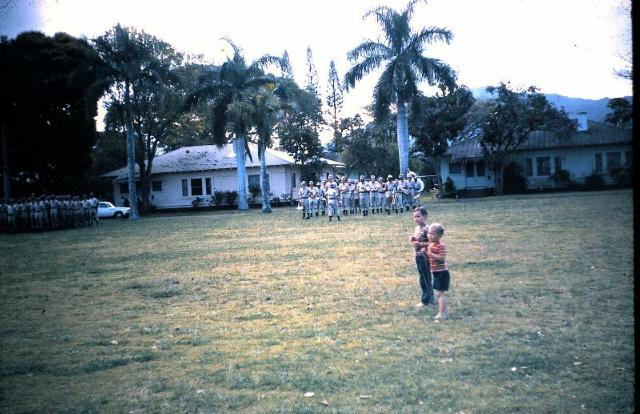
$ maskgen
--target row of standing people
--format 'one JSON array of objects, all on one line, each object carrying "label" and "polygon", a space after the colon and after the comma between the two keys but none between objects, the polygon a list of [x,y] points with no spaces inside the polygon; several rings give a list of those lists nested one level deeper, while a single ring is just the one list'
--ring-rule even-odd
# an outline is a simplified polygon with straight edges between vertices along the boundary
[{"label": "row of standing people", "polygon": [[309,219],[314,216],[327,214],[330,222],[334,215],[340,220],[340,215],[356,214],[360,213],[365,217],[371,214],[384,214],[391,215],[392,210],[395,214],[405,211],[412,211],[414,207],[421,205],[420,196],[425,186],[421,179],[411,172],[405,177],[401,173],[396,179],[391,174],[385,179],[371,175],[368,180],[362,174],[358,181],[344,177],[340,177],[337,183],[331,175],[317,183],[302,181],[298,194],[299,207],[302,211],[302,219]]},{"label": "row of standing people", "polygon": [[61,195],[33,197],[14,200],[0,200],[0,233],[12,233],[38,231],[46,231],[59,229],[89,227],[99,223],[98,212],[98,199],[91,193],[88,198],[85,194],[81,197],[77,196]]}]

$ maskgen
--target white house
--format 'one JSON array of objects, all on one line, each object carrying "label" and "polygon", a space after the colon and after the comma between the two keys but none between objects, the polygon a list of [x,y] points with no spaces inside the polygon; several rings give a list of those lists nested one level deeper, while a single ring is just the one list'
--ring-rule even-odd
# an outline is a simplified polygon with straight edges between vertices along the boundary
[{"label": "white house", "polygon": [[[621,168],[630,168],[632,164],[632,130],[617,127],[586,119],[586,113],[580,113],[578,120],[578,129],[567,139],[562,139],[551,132],[543,131],[533,131],[524,143],[518,147],[511,159],[521,165],[523,173],[527,180],[527,189],[549,188],[556,185],[551,176],[559,170],[569,171],[572,181],[581,182],[587,177],[595,173],[601,175],[606,184],[612,184],[613,180],[611,172]],[[484,160],[478,137],[472,137],[451,145],[440,163],[440,173],[443,183],[448,177],[454,182],[457,190],[479,190],[496,188],[494,173]]]},{"label": "white house", "polygon": [[[234,149],[232,143],[219,147],[213,145],[185,147],[156,156],[152,166],[150,202],[158,209],[165,209],[191,207],[194,199],[210,199],[216,192],[237,191],[237,179]],[[301,167],[295,163],[293,158],[286,153],[271,149],[266,149],[266,166],[271,194],[278,197],[296,195],[301,178]],[[113,179],[114,199],[119,204],[122,196],[128,197],[128,171],[126,167],[103,174],[102,177]],[[248,143],[252,159],[246,158],[247,188],[260,185],[259,173],[260,169],[257,144]],[[323,177],[329,174],[336,175],[336,171],[344,168],[344,164],[330,160],[322,159],[325,163],[325,169],[322,173]],[[138,169],[136,164],[136,174],[138,174]]]}]

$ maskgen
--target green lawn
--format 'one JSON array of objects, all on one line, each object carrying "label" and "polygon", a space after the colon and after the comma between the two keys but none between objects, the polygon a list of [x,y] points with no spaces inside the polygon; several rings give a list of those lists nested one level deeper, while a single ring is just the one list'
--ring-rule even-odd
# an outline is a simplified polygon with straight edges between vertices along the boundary
[{"label": "green lawn", "polygon": [[450,321],[433,323],[434,308],[416,309],[420,289],[408,238],[413,228],[410,214],[345,218],[339,223],[318,219],[303,222],[294,208],[281,208],[266,216],[258,211],[160,215],[136,221],[105,220],[102,227],[41,234],[0,235],[0,412],[19,412],[431,412],[497,413],[514,412],[582,412],[631,413],[634,405],[633,230],[633,194],[630,190],[484,198],[466,202],[428,201],[429,220],[444,223],[452,287],[449,295]]}]

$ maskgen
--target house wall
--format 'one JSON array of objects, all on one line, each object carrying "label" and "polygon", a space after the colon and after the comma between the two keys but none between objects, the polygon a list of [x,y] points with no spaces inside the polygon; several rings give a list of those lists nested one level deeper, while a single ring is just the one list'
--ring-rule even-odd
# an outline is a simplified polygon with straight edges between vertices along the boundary
[{"label": "house wall", "polygon": [[[209,199],[216,191],[237,191],[236,179],[236,169],[172,174],[158,174],[152,176],[152,183],[157,181],[161,182],[161,191],[151,191],[151,204],[160,209],[180,208],[191,207],[194,198]],[[296,193],[300,174],[300,167],[284,165],[267,167],[267,173],[269,177],[270,190],[273,195],[282,198],[282,194]],[[259,183],[259,168],[252,167],[246,169],[246,177],[245,186],[249,189],[250,176],[258,176]],[[193,195],[192,179],[200,179],[203,187],[202,195]],[[117,204],[121,205],[119,183],[114,182],[114,196]],[[211,181],[212,189],[210,194],[206,194],[205,184],[208,177]],[[187,180],[187,196],[183,196],[182,180]],[[292,182],[295,177],[296,182]]]},{"label": "house wall", "polygon": [[[554,187],[555,183],[551,177],[557,170],[556,161],[557,156],[560,160],[560,168],[569,172],[573,181],[582,182],[589,176],[596,172],[601,174],[606,184],[613,184],[614,180],[608,172],[609,167],[607,154],[619,154],[621,166],[630,165],[631,161],[631,145],[625,146],[588,147],[569,149],[561,149],[518,153],[514,160],[520,163],[523,167],[524,176],[527,178],[528,188],[533,189],[550,187]],[[540,171],[541,166],[537,159],[549,157],[550,162],[549,171]],[[601,154],[601,171],[596,171],[596,154]],[[527,162],[526,158],[531,159],[531,175],[527,175],[527,171],[524,171]]]},{"label": "house wall", "polygon": [[[450,167],[450,161],[445,161],[440,163],[440,173],[444,186],[444,183],[448,177],[450,177],[458,190],[465,189],[473,189],[494,188],[494,179],[493,172],[488,168],[488,164],[482,160],[466,160],[460,162],[460,168],[459,172],[451,172]],[[467,165],[473,169],[473,177],[467,176]],[[484,173],[479,165],[481,162],[484,166]]]},{"label": "house wall", "polygon": [[[602,154],[601,172],[602,176],[606,184],[613,184],[614,180],[608,172],[610,167],[608,153],[619,153],[621,166],[630,166],[632,161],[632,150],[631,145],[620,145],[616,146],[568,148],[534,151],[518,152],[511,159],[523,166],[523,174],[527,180],[528,189],[536,189],[554,187],[555,183],[550,176],[556,172],[556,156],[560,159],[560,168],[569,172],[572,179],[577,182],[583,182],[585,178],[596,172],[596,154]],[[485,164],[485,174],[481,177],[477,177],[477,171],[475,177],[467,177],[465,162],[474,162],[476,168],[478,160],[468,161],[463,161],[460,173],[451,173],[450,168],[451,160],[441,162],[440,172],[443,182],[449,177],[454,181],[457,189],[495,188],[493,173]],[[544,164],[537,161],[547,156],[549,160],[549,168],[544,172]],[[531,170],[529,176],[526,168],[528,157],[531,161]]]}]

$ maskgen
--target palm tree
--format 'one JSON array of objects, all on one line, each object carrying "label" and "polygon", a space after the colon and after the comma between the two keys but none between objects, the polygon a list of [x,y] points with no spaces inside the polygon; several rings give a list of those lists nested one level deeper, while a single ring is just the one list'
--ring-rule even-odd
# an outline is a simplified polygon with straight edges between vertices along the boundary
[{"label": "palm tree", "polygon": [[390,104],[395,104],[397,108],[397,133],[400,173],[407,174],[409,145],[408,120],[406,104],[418,93],[418,82],[425,80],[431,85],[436,85],[452,90],[455,86],[455,73],[448,65],[437,59],[427,57],[423,55],[425,43],[431,43],[435,41],[444,41],[449,43],[453,36],[448,29],[433,27],[424,28],[416,32],[411,31],[410,23],[417,0],[409,1],[404,11],[398,12],[386,6],[377,7],[366,13],[363,18],[374,16],[383,29],[384,41],[367,40],[348,53],[349,60],[355,64],[345,75],[345,90],[351,88],[366,75],[385,64],[384,70],[374,88],[373,103],[376,119],[381,119],[388,114]]},{"label": "palm tree", "polygon": [[273,131],[275,126],[282,114],[282,110],[287,104],[289,97],[289,93],[287,85],[291,82],[285,79],[281,79],[276,82],[267,84],[252,97],[255,128],[258,136],[258,154],[260,162],[260,181],[262,197],[262,209],[263,213],[272,213],[269,197],[270,190],[266,172],[266,149],[271,146]]},{"label": "palm tree", "polygon": [[[231,138],[233,142],[237,168],[238,208],[242,210],[248,209],[245,160],[246,155],[251,157],[246,138],[254,124],[254,108],[251,100],[254,94],[264,85],[274,82],[273,76],[263,74],[263,68],[270,64],[280,64],[280,58],[266,55],[247,65],[238,47],[231,40],[224,38],[234,50],[234,54],[218,68],[207,73],[201,80],[201,87],[193,96],[192,102],[199,100],[212,99],[213,123],[213,140],[215,145],[222,146]],[[227,132],[232,135],[227,137]]]},{"label": "palm tree", "polygon": [[135,146],[133,124],[133,113],[131,92],[135,83],[147,76],[152,76],[153,71],[149,64],[155,60],[143,46],[142,41],[143,33],[117,25],[111,30],[92,41],[96,50],[102,58],[107,68],[107,76],[123,96],[125,125],[127,140],[127,155],[129,198],[131,209],[130,220],[138,220],[136,183],[135,172]]}]

